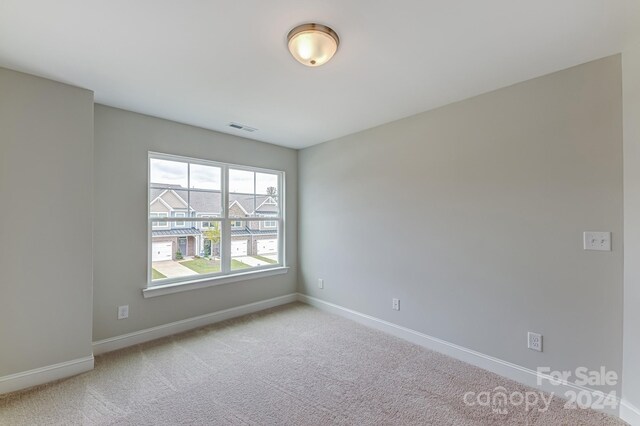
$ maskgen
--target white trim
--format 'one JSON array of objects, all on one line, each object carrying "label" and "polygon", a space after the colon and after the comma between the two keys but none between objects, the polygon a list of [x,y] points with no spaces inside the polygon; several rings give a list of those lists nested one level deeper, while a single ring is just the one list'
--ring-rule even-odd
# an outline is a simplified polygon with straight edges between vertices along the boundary
[{"label": "white trim", "polygon": [[[189,209],[188,203],[178,194],[172,189],[164,189],[154,200],[150,202],[150,206],[151,205],[158,201],[162,202],[165,206],[171,210],[175,209],[167,203],[162,197],[168,192],[172,193],[178,198],[187,209]],[[150,182],[149,186],[149,190],[154,189],[163,189],[161,188],[155,188]],[[184,187],[183,191],[188,191],[188,189]],[[164,186],[161,184],[155,184],[158,186]]]},{"label": "white trim", "polygon": [[3,394],[20,390],[43,384],[72,376],[92,370],[94,367],[94,358],[91,354],[90,356],[80,358],[26,371],[5,376],[0,377],[0,394]]},{"label": "white trim", "polygon": [[[187,217],[187,212],[174,212],[174,218],[183,218],[186,220],[182,221],[174,221],[174,227],[177,228],[185,228],[187,223],[186,219]],[[178,225],[178,223],[182,223],[182,225]],[[180,214],[183,216],[178,216]]]},{"label": "white trim", "polygon": [[220,168],[227,166],[236,169],[271,174],[281,173],[279,170],[269,169],[251,165],[241,165],[202,158],[189,157],[183,155],[162,153],[155,151],[148,151],[149,158],[152,158],[181,162],[188,162],[207,166],[222,167]]},{"label": "white trim", "polygon": [[[169,212],[149,212],[149,217],[151,221],[151,223],[152,229],[156,230],[160,229],[162,230],[166,229],[170,229],[170,225],[169,222],[163,221],[154,221],[153,219],[169,218]],[[163,223],[167,225],[156,225],[152,224],[155,222],[156,223]],[[151,216],[153,215],[159,215],[157,216]],[[166,215],[164,216],[159,216],[161,215]]]},{"label": "white trim", "polygon": [[159,202],[163,204],[169,211],[170,212],[174,210],[168,203],[161,198],[168,190],[164,190],[163,192],[152,201],[151,201],[149,205],[151,206],[157,202]]},{"label": "white trim", "polygon": [[[278,179],[278,186],[284,191],[284,171],[269,170],[251,166],[240,166],[201,159],[195,159],[187,157],[156,153],[148,151],[148,190],[147,195],[149,200],[151,190],[157,186],[161,188],[163,184],[150,182],[151,164],[153,159],[169,160],[187,164],[187,202],[173,189],[166,188],[157,198],[164,202],[161,197],[168,192],[172,193],[187,206],[190,205],[190,192],[201,190],[191,188],[190,181],[191,174],[190,170],[191,164],[200,164],[210,166],[219,167],[221,171],[221,191],[214,190],[209,192],[220,192],[222,205],[221,230],[221,242],[220,246],[221,268],[219,273],[203,275],[196,277],[178,277],[163,279],[160,286],[153,286],[154,281],[152,271],[152,242],[154,238],[152,234],[155,229],[182,228],[178,223],[185,223],[186,227],[194,225],[199,222],[191,220],[187,221],[181,217],[177,218],[175,213],[161,221],[155,217],[157,223],[165,223],[165,226],[150,226],[148,230],[147,287],[142,293],[147,297],[221,284],[261,276],[263,269],[278,270],[283,271],[265,274],[286,273],[284,257],[280,254],[278,264],[253,268],[248,272],[257,274],[244,277],[234,273],[231,277],[231,258],[230,247],[232,236],[231,222],[252,220],[240,202],[234,200],[229,206],[229,170],[241,170],[253,173],[255,191],[256,173],[266,173],[276,175]],[[229,210],[235,203],[239,206],[246,217],[234,218],[229,218]],[[280,233],[275,234],[280,241],[279,245],[284,245],[283,240],[285,236],[283,227],[284,213],[279,215]],[[279,206],[279,211],[282,212],[285,194],[281,194],[277,199]],[[195,210],[189,206],[189,213],[187,218],[192,219],[190,212]],[[176,283],[185,284],[178,290]],[[272,197],[268,197],[272,201],[277,201]],[[199,247],[200,237],[197,242]],[[283,254],[283,249],[278,251]]]},{"label": "white trim", "polygon": [[[267,197],[260,205],[256,207],[254,213],[258,211],[262,206],[266,204],[271,205],[275,205],[277,206],[278,204],[272,196],[267,195]],[[257,196],[264,196],[261,194],[254,194]],[[271,202],[266,202],[269,200],[271,200]]]},{"label": "white trim", "polygon": [[224,275],[211,276],[198,278],[188,281],[182,281],[172,282],[165,285],[159,285],[151,286],[142,290],[144,298],[149,298],[186,291],[198,289],[252,279],[262,278],[274,275],[278,275],[287,273],[289,269],[288,267],[265,265],[266,266],[254,268],[250,271],[233,273]]},{"label": "white trim", "polygon": [[[233,205],[237,204],[241,209],[244,213],[246,218],[249,214],[240,203],[236,200],[235,200],[229,205],[229,209],[232,209],[230,208],[234,206]],[[233,194],[235,194],[234,192]],[[231,217],[230,219],[232,219]]]},{"label": "white trim", "polygon": [[[278,220],[279,219],[275,218],[272,220],[267,220],[259,222],[259,230],[277,230],[277,226]],[[274,225],[272,226],[267,226],[266,223],[268,222],[273,222]]]},{"label": "white trim", "polygon": [[93,349],[94,355],[98,355],[108,352],[167,336],[208,325],[229,319],[252,313],[293,302],[297,301],[297,293],[292,293],[286,295],[260,301],[203,315],[158,326],[122,335],[93,342]]},{"label": "white trim", "polygon": [[[193,210],[189,205],[187,201],[182,198],[174,189],[170,189],[167,191],[169,191],[175,195],[184,205],[187,209],[188,210]],[[179,189],[188,192],[192,190],[188,188],[184,188],[186,189]],[[150,190],[151,188],[151,182],[150,184]]]},{"label": "white trim", "polygon": [[481,353],[411,329],[365,314],[304,294],[298,293],[298,300],[302,302],[326,311],[352,320],[375,329],[385,332],[413,343],[444,354],[497,374],[533,388],[554,394],[559,397],[564,398],[565,392],[569,391],[578,392],[587,391],[595,397],[591,400],[598,401],[603,396],[612,401],[615,409],[608,407],[602,411],[618,416],[619,398],[613,395],[605,395],[599,391],[567,382],[558,383],[551,376],[490,356]]},{"label": "white trim", "polygon": [[229,220],[229,167],[224,165],[222,175],[222,215],[225,220],[221,223],[220,234],[219,253],[221,269],[221,274],[227,274],[230,272],[231,256],[230,257],[231,249],[232,232]]},{"label": "white trim", "polygon": [[620,402],[620,418],[632,426],[640,426],[640,409],[631,404],[629,401],[624,398]]}]

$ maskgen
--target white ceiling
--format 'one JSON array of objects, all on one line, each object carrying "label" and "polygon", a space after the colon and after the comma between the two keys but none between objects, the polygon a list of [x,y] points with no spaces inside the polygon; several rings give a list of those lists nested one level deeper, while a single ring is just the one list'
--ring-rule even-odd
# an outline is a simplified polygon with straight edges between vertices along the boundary
[{"label": "white ceiling", "polygon": [[[638,16],[639,0],[270,0],[55,0],[0,0],[0,65],[94,90],[96,102],[298,149],[528,79],[622,51],[630,39],[631,19]],[[331,62],[319,68],[307,68],[295,62],[286,49],[286,35],[293,26],[312,21],[329,25],[341,36],[341,46]],[[252,134],[227,127],[232,121],[260,129]]]}]

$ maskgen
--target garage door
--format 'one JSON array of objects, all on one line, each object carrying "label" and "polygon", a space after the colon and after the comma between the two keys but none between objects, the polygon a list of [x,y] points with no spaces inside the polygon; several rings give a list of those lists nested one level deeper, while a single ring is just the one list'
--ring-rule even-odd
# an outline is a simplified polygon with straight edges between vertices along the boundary
[{"label": "garage door", "polygon": [[243,256],[247,255],[247,240],[241,240],[237,241],[232,241],[231,244],[231,250],[232,256]]},{"label": "garage door", "polygon": [[277,239],[267,239],[265,240],[259,240],[258,242],[257,253],[260,254],[267,254],[276,253],[277,251]]},{"label": "garage door", "polygon": [[152,244],[152,261],[157,261],[172,260],[172,242],[158,242]]}]

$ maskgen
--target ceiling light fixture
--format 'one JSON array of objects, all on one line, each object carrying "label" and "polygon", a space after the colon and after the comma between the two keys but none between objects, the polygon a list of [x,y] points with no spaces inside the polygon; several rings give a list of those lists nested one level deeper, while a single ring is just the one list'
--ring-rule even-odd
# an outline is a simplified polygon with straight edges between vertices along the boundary
[{"label": "ceiling light fixture", "polygon": [[288,48],[293,57],[298,61],[304,65],[312,67],[320,66],[330,60],[337,51],[339,44],[339,38],[335,31],[324,25],[313,23],[308,23],[297,26],[290,31],[288,35]]}]

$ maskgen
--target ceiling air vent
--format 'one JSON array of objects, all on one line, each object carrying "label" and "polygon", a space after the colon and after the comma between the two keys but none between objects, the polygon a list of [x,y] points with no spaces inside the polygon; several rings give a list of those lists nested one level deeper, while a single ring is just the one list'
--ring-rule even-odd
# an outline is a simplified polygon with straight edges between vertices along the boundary
[{"label": "ceiling air vent", "polygon": [[254,132],[258,129],[255,128],[240,124],[232,122],[230,124],[229,122],[229,127],[231,127],[235,129],[241,130],[249,132]]}]

